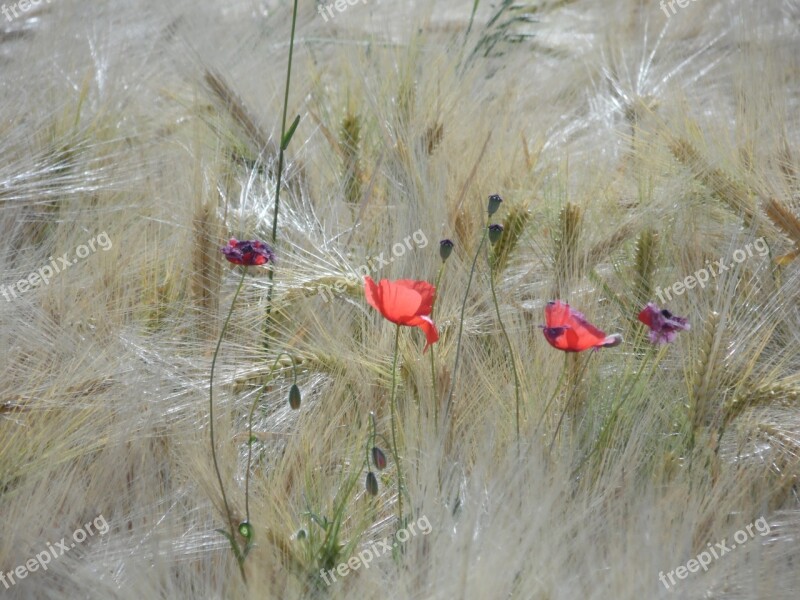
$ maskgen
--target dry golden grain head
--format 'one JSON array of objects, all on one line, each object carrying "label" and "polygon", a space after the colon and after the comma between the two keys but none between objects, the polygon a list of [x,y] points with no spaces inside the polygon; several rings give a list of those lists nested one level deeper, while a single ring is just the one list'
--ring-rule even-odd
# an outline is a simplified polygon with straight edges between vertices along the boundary
[{"label": "dry golden grain head", "polygon": [[787,207],[775,198],[770,198],[764,205],[765,211],[770,220],[782,231],[790,238],[795,245],[800,247],[800,219]]},{"label": "dry golden grain head", "polygon": [[555,298],[567,297],[571,280],[580,278],[582,267],[579,251],[581,232],[583,221],[583,211],[580,206],[568,202],[559,213],[558,233],[553,240],[555,247],[555,273],[554,273],[556,289]]},{"label": "dry golden grain head", "polygon": [[525,207],[521,205],[511,205],[508,209],[505,217],[503,221],[503,229],[501,237],[494,247],[494,252],[496,257],[495,268],[495,277],[500,277],[507,265],[510,257],[517,246],[528,222],[530,221],[531,215],[530,211]]},{"label": "dry golden grain head", "polygon": [[742,182],[726,173],[721,169],[713,167],[707,158],[702,155],[689,141],[683,138],[669,140],[670,149],[677,160],[682,164],[720,200],[732,211],[743,218],[746,226],[751,224],[756,215],[755,194]]},{"label": "dry golden grain head", "polygon": [[659,239],[657,232],[651,229],[647,229],[640,233],[636,244],[636,248],[634,280],[636,285],[635,295],[640,305],[644,305],[652,299],[653,291],[653,278],[658,265]]},{"label": "dry golden grain head", "polygon": [[359,203],[362,198],[362,174],[360,162],[361,150],[361,136],[362,126],[360,116],[348,110],[342,121],[339,133],[339,141],[338,145],[343,154],[342,163],[345,198],[352,203]]}]

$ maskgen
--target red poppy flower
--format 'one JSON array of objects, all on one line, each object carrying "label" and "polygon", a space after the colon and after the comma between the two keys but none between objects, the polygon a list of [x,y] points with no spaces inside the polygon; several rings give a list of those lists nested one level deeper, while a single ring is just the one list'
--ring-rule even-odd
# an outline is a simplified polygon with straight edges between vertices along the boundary
[{"label": "red poppy flower", "polygon": [[586,320],[583,314],[574,310],[566,303],[556,300],[547,303],[545,310],[546,326],[542,327],[544,336],[550,345],[557,349],[567,352],[580,352],[590,348],[611,347],[618,345],[623,341],[620,334],[607,335]]},{"label": "red poppy flower", "polygon": [[232,237],[226,246],[221,249],[227,260],[234,264],[249,266],[256,266],[263,265],[269,262],[273,263],[275,259],[274,253],[270,247],[265,243],[257,240],[247,241],[239,241]]},{"label": "red poppy flower", "polygon": [[440,338],[433,322],[430,317],[433,305],[435,293],[435,287],[428,282],[412,280],[400,280],[390,281],[383,278],[377,285],[368,275],[365,279],[365,295],[368,303],[378,310],[384,318],[399,325],[418,327],[425,333],[427,341],[424,351]]},{"label": "red poppy flower", "polygon": [[664,344],[673,342],[678,331],[687,330],[691,329],[687,318],[676,316],[666,309],[660,310],[656,304],[652,303],[648,303],[638,316],[639,320],[650,328],[649,335],[650,341],[655,344]]}]

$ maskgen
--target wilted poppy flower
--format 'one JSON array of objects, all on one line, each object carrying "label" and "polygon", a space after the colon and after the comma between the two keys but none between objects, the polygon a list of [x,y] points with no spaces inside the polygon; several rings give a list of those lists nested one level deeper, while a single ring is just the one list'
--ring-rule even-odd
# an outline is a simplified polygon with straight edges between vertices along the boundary
[{"label": "wilted poppy flower", "polygon": [[221,249],[227,260],[234,264],[249,266],[254,266],[263,265],[269,262],[273,263],[275,259],[274,253],[270,247],[265,243],[257,240],[247,241],[239,241],[232,237],[226,246]]},{"label": "wilted poppy flower", "polygon": [[368,303],[378,310],[384,318],[396,324],[405,326],[418,327],[425,333],[427,341],[424,351],[440,338],[433,322],[430,317],[433,305],[435,293],[435,287],[428,282],[412,280],[399,280],[391,281],[383,279],[377,284],[367,275],[365,281],[365,295]]},{"label": "wilted poppy flower", "polygon": [[623,341],[620,334],[607,335],[586,320],[583,314],[574,310],[566,303],[556,300],[547,303],[545,310],[546,324],[543,328],[543,334],[550,345],[557,349],[569,352],[580,352],[590,348],[611,347],[618,345]]},{"label": "wilted poppy flower", "polygon": [[651,342],[655,344],[664,344],[673,342],[676,336],[678,331],[683,331],[691,329],[687,318],[676,316],[666,309],[660,310],[656,304],[651,302],[647,304],[643,310],[637,315],[639,320],[650,328],[648,336]]}]

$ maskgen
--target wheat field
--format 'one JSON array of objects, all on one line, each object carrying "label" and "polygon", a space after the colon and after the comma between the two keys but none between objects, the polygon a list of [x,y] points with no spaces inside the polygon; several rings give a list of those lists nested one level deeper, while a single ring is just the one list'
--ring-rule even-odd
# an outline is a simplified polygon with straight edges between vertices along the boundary
[{"label": "wheat field", "polygon": [[[299,1],[292,39],[293,2],[286,0],[17,1],[0,9],[2,136],[0,147],[0,599],[269,599],[794,599],[800,587],[800,6],[797,0],[627,0]],[[365,299],[363,276],[437,283],[433,318],[440,337],[427,352],[421,331],[388,323]],[[559,352],[542,335],[547,302],[566,301],[606,332],[622,334],[621,345],[578,353]],[[654,345],[636,315],[649,301],[687,318],[691,326],[668,344]],[[241,271],[219,252],[229,239],[266,241],[274,250],[274,263]],[[489,222],[504,225],[498,242],[484,240]],[[504,201],[490,218],[486,200],[495,193]],[[452,256],[440,258],[441,239],[453,240]],[[301,394],[299,408],[289,404],[293,384]]]}]

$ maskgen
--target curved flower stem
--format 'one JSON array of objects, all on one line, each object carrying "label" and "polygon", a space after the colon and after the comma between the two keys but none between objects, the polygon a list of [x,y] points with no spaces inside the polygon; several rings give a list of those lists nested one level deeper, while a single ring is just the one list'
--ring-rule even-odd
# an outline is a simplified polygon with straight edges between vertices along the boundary
[{"label": "curved flower stem", "polygon": [[371,411],[369,417],[370,415],[371,427],[371,433],[368,441],[368,445],[366,449],[366,465],[369,470],[370,456],[370,449],[375,446],[376,430],[376,420],[374,412]]},{"label": "curved flower stem", "polygon": [[227,329],[233,310],[234,305],[243,285],[246,273],[246,269],[242,267],[242,274],[218,340],[216,346],[212,360],[210,375],[209,392],[209,406],[210,440],[213,462],[221,493],[228,523],[230,536],[229,540],[231,544],[237,559],[243,579],[245,578],[242,555],[236,540],[236,530],[235,530],[232,517],[219,467],[215,444],[213,404],[213,383],[215,366],[222,340]]},{"label": "curved flower stem", "polygon": [[484,227],[484,232],[472,263],[468,282],[461,308],[461,314],[460,318],[455,361],[452,375],[452,379],[446,405],[444,419],[449,418],[453,393],[456,385],[458,366],[460,358],[460,352],[464,318],[465,308],[468,299],[469,291],[473,277],[478,257],[487,237],[488,229]]},{"label": "curved flower stem", "polygon": [[297,382],[297,375],[296,364],[294,358],[286,352],[282,352],[277,355],[267,376],[267,381],[262,385],[251,406],[248,418],[248,455],[246,472],[245,489],[246,522],[250,523],[249,498],[249,486],[251,466],[252,449],[253,435],[252,430],[253,416],[255,409],[263,394],[269,382],[281,356],[285,355],[292,361],[293,375],[293,383]]},{"label": "curved flower stem", "polygon": [[[286,128],[290,85],[296,24],[298,11],[298,0],[294,0],[288,59],[284,97],[281,133],[278,157],[278,168],[276,177],[275,204],[272,225],[271,238],[273,249],[276,245],[280,200],[280,194],[285,150],[287,142],[286,137]],[[272,299],[274,287],[273,281],[274,275],[274,267],[269,270],[268,277],[267,308],[264,329],[264,351],[268,351],[269,339],[269,332],[271,319]]]},{"label": "curved flower stem", "polygon": [[493,250],[489,250],[491,254],[487,257],[490,269],[490,284],[494,306],[495,306],[497,318],[507,345],[514,377],[515,385],[515,393],[516,409],[515,416],[516,434],[518,453],[520,449],[520,387],[519,380],[513,348],[500,314],[495,287],[494,276],[495,256]]},{"label": "curved flower stem", "polygon": [[403,483],[402,469],[397,446],[396,421],[396,368],[398,356],[399,344],[400,325],[396,325],[396,330],[392,371],[392,387],[390,407],[391,409],[391,419],[392,441],[393,452],[397,473],[398,497],[398,512],[399,520],[398,527],[403,528],[403,510],[402,506]]},{"label": "curved flower stem", "polygon": [[[430,348],[430,363],[431,369],[432,387],[434,402],[435,429],[438,430],[438,420],[439,400],[436,393],[437,386],[436,385],[435,365],[434,356],[434,348],[433,344]],[[435,288],[437,292],[438,292],[441,279],[446,262],[442,262],[436,279]],[[435,307],[435,300],[431,310],[430,318],[433,320]]]}]

